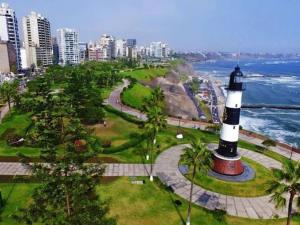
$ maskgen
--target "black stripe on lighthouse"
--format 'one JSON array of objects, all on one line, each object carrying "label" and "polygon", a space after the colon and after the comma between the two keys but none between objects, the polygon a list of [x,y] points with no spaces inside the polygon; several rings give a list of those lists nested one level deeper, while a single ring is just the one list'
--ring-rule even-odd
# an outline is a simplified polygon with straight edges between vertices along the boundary
[{"label": "black stripe on lighthouse", "polygon": [[225,107],[223,117],[223,123],[230,125],[239,125],[240,117],[240,108],[233,108]]},{"label": "black stripe on lighthouse", "polygon": [[238,142],[231,142],[220,139],[219,144],[219,146],[217,150],[217,153],[223,156],[228,157],[236,157],[237,155],[237,146]]}]

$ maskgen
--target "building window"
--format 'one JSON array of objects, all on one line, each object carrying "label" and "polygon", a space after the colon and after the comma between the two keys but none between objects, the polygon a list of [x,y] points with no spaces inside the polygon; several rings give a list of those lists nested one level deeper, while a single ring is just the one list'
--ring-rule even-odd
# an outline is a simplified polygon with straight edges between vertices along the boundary
[{"label": "building window", "polygon": [[236,126],[233,126],[233,128],[234,130]]},{"label": "building window", "polygon": [[238,104],[235,104],[236,109],[238,106]]}]

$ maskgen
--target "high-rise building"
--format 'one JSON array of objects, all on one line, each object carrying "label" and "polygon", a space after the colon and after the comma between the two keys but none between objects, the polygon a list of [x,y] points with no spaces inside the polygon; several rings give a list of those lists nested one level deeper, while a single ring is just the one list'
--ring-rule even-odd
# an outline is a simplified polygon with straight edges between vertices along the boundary
[{"label": "high-rise building", "polygon": [[152,42],[150,45],[150,57],[160,58],[164,58],[169,57],[169,53],[170,51],[168,47],[168,44],[161,42]]},{"label": "high-rise building", "polygon": [[162,42],[151,42],[150,47],[150,56],[153,57],[158,58],[162,58]]},{"label": "high-rise building", "polygon": [[56,37],[52,37],[52,41],[53,55],[53,64],[57,65],[59,62],[59,49],[57,41],[57,38]]},{"label": "high-rise building", "polygon": [[126,56],[126,49],[127,45],[125,40],[123,39],[117,39],[115,42],[115,50],[116,58],[121,58]]},{"label": "high-rise building", "polygon": [[136,47],[137,43],[136,39],[127,39],[126,43],[127,45],[127,47],[132,47],[132,48]]},{"label": "high-rise building", "polygon": [[59,64],[63,65],[70,64],[78,64],[79,62],[79,41],[78,32],[73,29],[63,28],[64,29],[59,29],[57,30],[58,34],[59,57]]},{"label": "high-rise building", "polygon": [[116,57],[115,44],[115,38],[113,36],[105,34],[103,34],[100,39],[99,43],[100,47],[103,51],[103,60],[110,60]]},{"label": "high-rise building", "polygon": [[88,57],[88,44],[84,42],[79,42],[79,62],[81,63],[86,61]]},{"label": "high-rise building", "polygon": [[20,45],[19,34],[18,23],[15,12],[14,10],[10,8],[8,4],[4,3],[2,3],[0,7],[0,40],[9,42],[14,46],[16,54],[16,66],[18,70],[21,69],[21,62]]},{"label": "high-rise building", "polygon": [[0,72],[4,73],[15,72],[16,68],[16,53],[15,48],[13,44],[7,41],[0,41]]},{"label": "high-rise building", "polygon": [[92,47],[92,46],[88,48],[88,60],[91,61],[103,61],[103,50],[101,48],[97,47]]},{"label": "high-rise building", "polygon": [[47,18],[43,17],[42,15],[32,11],[29,15],[23,18],[23,27],[25,47],[27,56],[27,64],[30,65],[34,64],[36,66],[47,66],[52,65],[52,51],[51,34],[50,23]]}]

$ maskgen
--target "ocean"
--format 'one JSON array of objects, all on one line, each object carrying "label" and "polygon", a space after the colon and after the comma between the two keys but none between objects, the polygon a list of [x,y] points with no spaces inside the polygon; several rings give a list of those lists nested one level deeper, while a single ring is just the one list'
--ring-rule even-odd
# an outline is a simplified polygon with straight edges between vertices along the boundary
[{"label": "ocean", "polygon": [[[254,60],[243,60],[238,63],[245,77],[244,81],[246,89],[243,95],[243,103],[248,104],[256,104],[260,103],[267,104],[294,105],[300,105],[300,60],[267,60],[258,59]],[[290,144],[300,148],[300,110],[262,109],[242,109],[241,116],[241,125],[245,129],[260,133],[282,142]],[[194,63],[193,66],[196,71],[200,73],[213,76],[220,80],[225,84],[228,84],[229,76],[237,64],[237,61],[229,60],[222,60],[218,61],[213,61]]]}]

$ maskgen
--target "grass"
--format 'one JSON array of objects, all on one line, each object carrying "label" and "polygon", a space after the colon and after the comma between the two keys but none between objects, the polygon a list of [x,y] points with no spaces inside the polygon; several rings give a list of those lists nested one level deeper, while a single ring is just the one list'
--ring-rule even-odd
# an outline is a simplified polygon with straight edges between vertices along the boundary
[{"label": "grass", "polygon": [[211,114],[211,112],[209,108],[203,101],[199,100],[199,105],[201,109],[204,113],[208,121],[210,121],[212,119]]},{"label": "grass", "polygon": [[0,136],[9,128],[14,128],[16,133],[20,135],[25,135],[26,129],[30,126],[32,122],[29,114],[20,114],[16,111],[12,111],[11,113],[7,114],[5,118],[3,120],[0,127]]},{"label": "grass", "polygon": [[[32,122],[30,116],[30,114],[21,114],[17,111],[13,111],[5,117],[2,122],[0,126],[0,138],[8,128],[13,128],[15,133],[17,134],[25,137],[26,131],[31,124]],[[26,146],[14,147],[7,145],[6,141],[4,137],[3,136],[0,140],[0,155],[3,156],[16,156],[17,153],[20,152],[27,155],[34,156],[38,156],[40,151],[36,148],[28,147]]]},{"label": "grass", "polygon": [[[266,195],[266,191],[268,187],[268,182],[272,180],[272,175],[271,171],[259,164],[252,160],[245,158],[241,159],[249,164],[255,171],[255,178],[251,180],[243,182],[231,182],[220,180],[216,178],[210,176],[197,173],[195,177],[195,183],[204,188],[222,194],[235,196],[242,197],[254,197]],[[191,179],[190,175],[186,176]]]},{"label": "grass", "polygon": [[[188,205],[187,201],[182,199],[169,191],[157,181],[149,183],[148,178],[138,178],[145,179],[146,183],[142,185],[131,184],[130,179],[126,177],[122,177],[112,182],[99,185],[97,191],[101,200],[110,200],[110,215],[117,219],[117,225],[124,225],[184,225]],[[1,183],[0,187],[2,195],[6,202],[6,204],[1,213],[1,220],[0,225],[22,225],[12,219],[11,215],[17,213],[18,209],[26,207],[30,201],[30,197],[37,184],[19,183],[15,184],[9,183]],[[259,220],[254,220],[229,216],[219,212],[209,211],[193,204],[192,211],[192,224],[211,225],[281,225],[285,224],[285,219]],[[294,216],[292,225],[300,224],[300,216]],[[182,205],[178,206],[174,204],[175,199],[181,201]]]},{"label": "grass", "polygon": [[164,76],[167,73],[168,69],[164,68],[152,68],[148,69],[140,69],[131,71],[127,71],[120,74],[124,76],[129,76],[138,80],[139,81],[149,81],[155,78],[160,76]]},{"label": "grass", "polygon": [[[145,185],[137,185],[131,184],[129,178],[122,177],[110,184],[104,184],[98,188],[98,192],[102,198],[109,199],[111,200],[111,206],[110,215],[117,218],[118,225],[169,225],[183,225],[186,215],[188,204],[187,202],[174,194],[168,191],[158,182],[149,182],[147,177]],[[285,220],[252,220],[228,216],[220,213],[209,211],[194,205],[192,209],[192,224],[211,225],[263,225],[267,224],[272,225],[281,225],[285,223]],[[174,203],[175,200],[180,200],[183,204],[177,207]],[[300,221],[298,217],[293,219],[295,224]]]},{"label": "grass", "polygon": [[1,220],[0,224],[3,225],[18,225],[21,223],[17,223],[12,217],[12,215],[17,213],[20,208],[23,208],[27,206],[30,200],[30,196],[32,195],[33,190],[36,186],[36,184],[20,183],[15,184],[11,183],[2,183],[0,184],[0,188],[2,195],[2,196],[5,202],[5,206],[1,211]]},{"label": "grass", "polygon": [[150,96],[151,92],[151,88],[149,88],[139,83],[135,83],[132,88],[129,88],[124,91],[122,95],[122,99],[123,103],[134,108],[141,109],[143,104],[144,104],[144,99]]},{"label": "grass", "polygon": [[135,134],[140,133],[140,129],[137,124],[131,123],[112,113],[107,112],[106,115],[106,127],[102,124],[96,124],[88,127],[94,130],[92,134],[100,138],[101,141],[107,140],[111,141],[113,147],[123,144],[129,140],[129,139],[134,138]]}]

